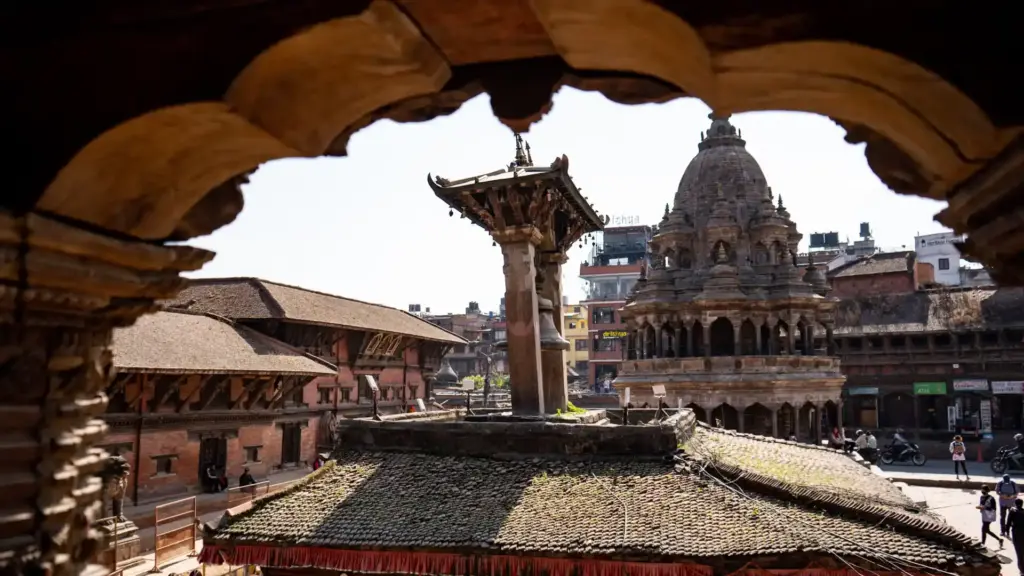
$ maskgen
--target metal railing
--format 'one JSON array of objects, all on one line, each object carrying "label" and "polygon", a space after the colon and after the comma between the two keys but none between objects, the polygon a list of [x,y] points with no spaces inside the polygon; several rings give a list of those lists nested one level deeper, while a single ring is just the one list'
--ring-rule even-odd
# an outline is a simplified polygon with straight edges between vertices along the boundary
[{"label": "metal railing", "polygon": [[198,514],[196,497],[195,496],[154,507],[154,564],[152,572],[159,572],[161,566],[166,564],[172,560],[185,556],[192,556],[197,553],[196,544]]}]

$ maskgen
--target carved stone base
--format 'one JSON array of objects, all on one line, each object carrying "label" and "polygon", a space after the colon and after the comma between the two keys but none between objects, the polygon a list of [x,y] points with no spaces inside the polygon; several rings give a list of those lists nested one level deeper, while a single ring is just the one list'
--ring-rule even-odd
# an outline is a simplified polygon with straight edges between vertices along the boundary
[{"label": "carved stone base", "polygon": [[97,447],[108,429],[100,418],[107,406],[105,389],[112,375],[111,333],[114,327],[130,324],[139,315],[154,308],[156,300],[174,296],[184,283],[178,273],[198,268],[211,257],[209,253],[185,247],[164,247],[107,237],[35,214],[16,217],[0,210],[0,420],[4,442],[0,443],[0,483],[4,488],[0,493],[0,573],[79,576],[100,568],[92,564],[100,550],[99,534],[90,525],[100,516],[101,472],[106,462],[106,453]]},{"label": "carved stone base", "polygon": [[112,569],[127,569],[141,564],[146,560],[142,557],[141,540],[138,534],[138,528],[133,521],[127,520],[115,524],[111,519],[95,524],[95,529],[102,535],[105,546],[101,549],[97,559],[99,563]]}]

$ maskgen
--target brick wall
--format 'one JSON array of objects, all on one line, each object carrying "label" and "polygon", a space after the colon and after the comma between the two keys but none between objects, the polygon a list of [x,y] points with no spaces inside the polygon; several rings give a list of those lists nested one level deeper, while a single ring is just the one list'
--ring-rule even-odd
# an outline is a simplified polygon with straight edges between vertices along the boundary
[{"label": "brick wall", "polygon": [[[190,436],[186,429],[144,431],[141,438],[141,454],[136,471],[135,432],[119,432],[107,436],[103,445],[124,457],[132,467],[133,476],[129,478],[128,499],[134,501],[135,475],[138,474],[139,502],[145,502],[179,495],[184,496],[200,492],[199,460],[201,443],[197,436]],[[230,485],[234,487],[246,466],[258,481],[266,480],[269,475],[282,470],[282,430],[279,425],[271,423],[238,427],[237,436],[231,433],[226,440],[227,455],[226,470]],[[300,454],[301,464],[309,465],[316,456],[317,430],[320,417],[310,417],[306,427],[301,430]],[[158,472],[156,456],[173,456],[171,474]],[[257,461],[248,461],[249,448],[257,448]]]},{"label": "brick wall", "polygon": [[914,274],[910,272],[898,272],[900,273],[878,274],[833,278],[832,283],[833,292],[829,295],[842,299],[884,294],[893,294],[914,292],[917,287]]}]

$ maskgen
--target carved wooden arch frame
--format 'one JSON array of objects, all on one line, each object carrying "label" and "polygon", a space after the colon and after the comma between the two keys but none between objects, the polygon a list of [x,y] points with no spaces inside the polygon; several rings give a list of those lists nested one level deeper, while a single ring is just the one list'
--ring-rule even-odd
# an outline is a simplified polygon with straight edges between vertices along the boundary
[{"label": "carved wooden arch frame", "polygon": [[[224,184],[272,159],[343,153],[347,137],[382,117],[404,121],[428,119],[454,110],[483,89],[477,85],[461,92],[443,92],[453,70],[444,55],[401,10],[387,0],[375,0],[362,15],[325,21],[269,47],[237,75],[222,101],[189,103],[144,114],[108,130],[84,147],[58,174],[35,207],[143,240],[185,239],[233,221],[241,207],[238,196],[210,194]],[[896,190],[937,198],[992,159],[1018,131],[997,129],[973,101],[937,75],[913,63],[881,51],[842,42],[794,42],[713,54],[693,26],[673,14],[642,0],[530,0],[532,10],[564,62],[579,71],[639,74],[668,86],[657,94],[623,96],[614,85],[564,78],[553,86],[575,85],[634,103],[669,100],[685,93],[701,99],[719,113],[765,110],[809,111],[831,117],[848,130],[847,139],[896,150],[913,174],[879,174]],[[523,132],[550,107],[548,103],[526,118],[501,118],[509,127]]]}]

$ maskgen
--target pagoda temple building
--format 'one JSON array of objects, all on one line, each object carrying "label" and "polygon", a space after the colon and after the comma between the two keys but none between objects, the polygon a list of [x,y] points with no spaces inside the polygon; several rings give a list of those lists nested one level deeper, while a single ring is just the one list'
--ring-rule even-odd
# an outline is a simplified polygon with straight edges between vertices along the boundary
[{"label": "pagoda temple building", "polygon": [[628,327],[627,357],[614,386],[635,405],[664,403],[690,407],[703,421],[732,429],[774,436],[820,439],[822,426],[841,426],[838,405],[844,380],[833,346],[834,306],[823,271],[812,264],[807,269],[796,265],[795,256],[801,236],[779,196],[776,200],[757,162],[747,150],[740,133],[726,117],[711,115],[712,123],[682,177],[671,210],[669,206],[650,243],[655,259],[650,271],[641,278],[621,313]]}]

